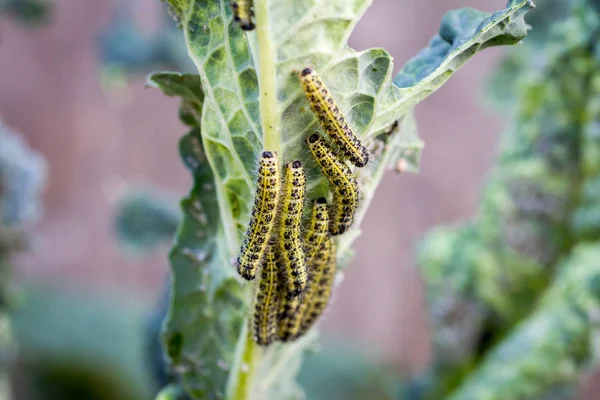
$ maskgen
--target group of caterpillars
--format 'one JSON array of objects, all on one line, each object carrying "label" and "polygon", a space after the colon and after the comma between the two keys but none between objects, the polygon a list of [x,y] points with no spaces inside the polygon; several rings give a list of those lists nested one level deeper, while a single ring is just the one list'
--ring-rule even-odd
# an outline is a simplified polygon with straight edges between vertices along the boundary
[{"label": "group of caterpillars", "polygon": [[[311,108],[333,145],[318,133],[311,134],[305,141],[316,163],[328,180],[334,203],[328,205],[325,198],[318,198],[312,202],[312,212],[306,232],[302,233],[302,220],[306,195],[306,178],[302,162],[298,160],[285,163],[281,185],[280,164],[276,152],[267,150],[262,153],[259,164],[256,196],[250,221],[236,265],[239,274],[246,280],[254,280],[260,268],[260,281],[255,301],[253,335],[257,345],[268,346],[277,339],[285,342],[294,340],[306,333],[320,316],[328,304],[336,271],[336,243],[333,236],[344,234],[353,223],[359,199],[357,182],[345,160],[360,168],[368,164],[368,151],[352,131],[327,88],[312,68],[306,68],[299,73],[303,89]],[[231,2],[235,21],[245,30],[254,30],[252,1],[238,1]]]},{"label": "group of caterpillars", "polygon": [[298,160],[286,162],[281,180],[277,154],[273,151],[263,151],[259,164],[256,195],[250,221],[236,265],[239,274],[246,280],[254,280],[260,268],[260,281],[255,302],[253,331],[256,344],[267,346],[276,340],[287,341],[294,340],[306,333],[320,316],[328,304],[336,271],[336,243],[333,237],[345,233],[352,225],[359,200],[359,193],[356,179],[344,160],[348,160],[357,167],[364,167],[369,161],[368,151],[352,131],[327,88],[312,68],[306,68],[299,73],[303,89],[311,108],[333,145],[318,133],[314,133],[304,140],[315,161],[327,179],[333,200],[330,206],[324,197],[312,201],[312,212],[306,231],[302,232],[302,220],[306,195],[306,178],[302,162]]}]

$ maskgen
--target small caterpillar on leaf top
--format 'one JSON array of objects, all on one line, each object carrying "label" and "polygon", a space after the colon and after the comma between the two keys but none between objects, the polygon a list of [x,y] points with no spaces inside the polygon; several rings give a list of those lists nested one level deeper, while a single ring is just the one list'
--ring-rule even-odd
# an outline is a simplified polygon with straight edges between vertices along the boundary
[{"label": "small caterpillar on leaf top", "polygon": [[252,11],[253,5],[253,0],[237,0],[230,3],[233,11],[234,19],[240,26],[244,30],[249,31],[255,29],[255,25],[252,21],[252,17],[254,16],[254,12]]},{"label": "small caterpillar on leaf top", "polygon": [[263,151],[259,164],[256,196],[249,225],[242,246],[240,254],[237,260],[237,270],[242,277],[247,280],[252,280],[256,277],[256,272],[262,260],[274,226],[278,207],[279,197],[279,170],[276,153],[269,151]]},{"label": "small caterpillar on leaf top", "polygon": [[279,240],[281,258],[284,267],[287,290],[288,297],[296,297],[305,289],[307,277],[306,263],[301,234],[302,220],[306,190],[306,179],[303,167],[300,161],[296,160],[285,165],[285,171],[281,202],[281,216],[278,241]]},{"label": "small caterpillar on leaf top", "polygon": [[307,300],[303,310],[300,306],[298,311],[302,311],[302,320],[296,337],[302,336],[313,326],[316,321],[322,314],[329,302],[331,296],[332,288],[336,272],[336,246],[333,238],[329,238],[321,247],[319,253],[311,270],[311,274],[309,286],[306,296]]},{"label": "small caterpillar on leaf top", "polygon": [[329,182],[330,189],[333,194],[333,204],[331,208],[329,231],[331,235],[339,235],[345,233],[352,224],[356,210],[358,205],[359,195],[357,183],[348,166],[342,161],[340,161],[323,138],[317,133],[315,133],[305,140],[315,160],[327,178]]},{"label": "small caterpillar on leaf top", "polygon": [[304,242],[305,248],[306,262],[309,267],[312,265],[314,258],[317,254],[321,245],[329,236],[329,222],[328,207],[325,198],[319,198],[313,202],[313,208],[309,225],[306,233]]},{"label": "small caterpillar on leaf top", "polygon": [[256,296],[254,315],[254,338],[256,343],[263,346],[271,344],[275,339],[277,327],[277,316],[279,296],[278,293],[279,272],[274,249],[274,245],[270,245],[267,251],[263,267],[261,268],[259,289]]},{"label": "small caterpillar on leaf top", "polygon": [[313,69],[309,68],[305,68],[300,74],[303,89],[311,108],[317,117],[323,129],[335,144],[356,167],[364,167],[368,162],[369,158],[369,154],[366,148],[353,132],[342,112],[339,109],[328,89]]}]

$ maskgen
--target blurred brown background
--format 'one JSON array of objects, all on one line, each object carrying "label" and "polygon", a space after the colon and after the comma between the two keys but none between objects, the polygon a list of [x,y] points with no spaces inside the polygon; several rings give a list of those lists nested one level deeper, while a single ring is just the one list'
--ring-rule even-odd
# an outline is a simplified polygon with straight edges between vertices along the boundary
[{"label": "blurred brown background", "polygon": [[[20,259],[19,274],[69,282],[85,288],[124,289],[151,307],[159,296],[168,268],[165,249],[140,258],[123,254],[112,232],[112,203],[127,182],[148,181],[184,194],[191,180],[178,158],[176,142],[184,130],[177,120],[177,100],[167,98],[158,91],[144,88],[144,76],[136,77],[125,87],[106,92],[102,88],[96,41],[110,19],[116,3],[106,0],[63,0],[55,2],[51,24],[34,29],[25,29],[5,20],[0,21],[0,114],[6,123],[25,135],[33,148],[43,153],[49,161],[49,181],[45,197],[46,211],[36,230],[40,235],[34,254]],[[363,226],[364,231],[356,246],[357,256],[347,273],[325,323],[325,329],[367,343],[408,371],[416,371],[425,365],[430,355],[421,286],[413,264],[413,246],[422,234],[432,226],[456,221],[473,213],[503,125],[499,117],[482,105],[482,80],[501,54],[501,50],[487,50],[472,61],[441,89],[417,108],[419,128],[426,145],[420,175],[388,173],[376,196]],[[388,49],[396,60],[396,69],[425,45],[436,31],[443,13],[453,8],[471,6],[490,11],[505,7],[506,0],[376,0],[353,34],[350,44],[357,49],[378,46]],[[162,5],[158,0],[138,0],[142,23],[151,28],[161,17]]]}]

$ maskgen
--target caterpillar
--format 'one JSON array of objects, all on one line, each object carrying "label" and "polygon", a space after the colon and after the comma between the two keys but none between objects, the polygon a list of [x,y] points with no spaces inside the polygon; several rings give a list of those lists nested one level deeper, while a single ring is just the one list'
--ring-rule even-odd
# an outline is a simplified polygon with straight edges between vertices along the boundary
[{"label": "caterpillar", "polygon": [[301,234],[302,216],[304,208],[304,201],[306,189],[306,179],[303,167],[300,161],[296,160],[285,165],[284,185],[282,189],[281,210],[281,218],[279,232],[279,241],[281,257],[284,268],[288,297],[292,298],[298,296],[305,289],[307,278],[306,263]]},{"label": "caterpillar", "polygon": [[357,184],[348,166],[343,162],[338,159],[324,139],[317,133],[315,133],[308,138],[306,142],[315,160],[329,181],[329,185],[333,195],[333,204],[331,208],[329,231],[331,235],[339,235],[345,233],[352,224],[358,203],[359,196]]},{"label": "caterpillar", "polygon": [[278,289],[279,273],[274,249],[274,245],[270,245],[266,255],[264,265],[261,269],[261,274],[259,288],[256,296],[254,314],[254,339],[256,343],[262,346],[266,346],[272,343],[275,339],[277,323],[278,300],[279,302]]},{"label": "caterpillar", "polygon": [[274,226],[279,200],[279,171],[276,153],[271,151],[264,151],[259,162],[259,166],[255,201],[250,221],[240,253],[236,263],[238,272],[245,280],[254,280],[258,267],[261,262]]},{"label": "caterpillar", "polygon": [[233,11],[234,19],[240,26],[242,30],[250,31],[255,29],[255,25],[252,21],[252,17],[254,16],[254,12],[252,11],[253,5],[253,0],[237,0],[230,3]]},{"label": "caterpillar", "polygon": [[322,245],[320,249],[311,273],[310,287],[307,291],[307,300],[303,310],[298,309],[302,312],[302,318],[299,329],[296,334],[296,338],[306,333],[314,324],[324,311],[330,300],[333,283],[336,272],[336,246],[333,238],[329,238]]},{"label": "caterpillar", "polygon": [[327,238],[318,248],[314,260],[314,264],[310,264],[309,279],[305,292],[301,296],[288,301],[284,300],[280,305],[280,312],[278,316],[278,336],[281,341],[289,341],[294,340],[307,332],[321,314],[327,305],[335,272],[335,255],[335,251],[333,239]]},{"label": "caterpillar", "polygon": [[315,257],[322,243],[329,235],[328,226],[329,228],[329,218],[326,199],[324,198],[319,198],[313,202],[313,207],[309,226],[306,232],[304,243],[305,247],[306,262],[308,266],[312,265]]},{"label": "caterpillar", "polygon": [[306,297],[303,295],[289,299],[285,295],[280,298],[279,311],[277,317],[278,321],[277,332],[278,338],[282,341],[286,342],[295,339],[300,328],[302,317],[302,312],[306,307],[302,307],[302,311],[298,310]]},{"label": "caterpillar", "polygon": [[[305,236],[304,247],[307,268],[310,268],[317,253],[324,240],[329,236],[328,227],[329,219],[326,198],[319,198],[313,202],[312,213],[308,229]],[[296,337],[299,330],[303,311],[306,307],[306,303],[303,295],[289,299],[285,298],[281,300],[278,316],[278,336],[280,340],[285,341],[293,340]]]},{"label": "caterpillar", "polygon": [[306,68],[301,71],[300,76],[304,92],[311,108],[317,117],[323,129],[335,144],[356,167],[364,167],[368,162],[369,158],[369,154],[366,148],[353,132],[351,128],[346,121],[345,117],[338,107],[328,89],[317,74],[312,68]]}]

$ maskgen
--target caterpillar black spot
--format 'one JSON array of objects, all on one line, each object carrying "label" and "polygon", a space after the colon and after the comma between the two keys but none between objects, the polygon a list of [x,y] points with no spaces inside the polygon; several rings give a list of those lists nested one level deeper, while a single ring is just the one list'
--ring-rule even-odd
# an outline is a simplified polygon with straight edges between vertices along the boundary
[{"label": "caterpillar black spot", "polygon": [[330,209],[331,211],[329,229],[330,235],[339,235],[345,233],[352,224],[354,220],[354,216],[358,205],[359,195],[357,183],[349,168],[344,162],[340,161],[322,137],[317,132],[308,138],[306,142],[315,160],[329,181],[329,187],[333,194],[333,204]]},{"label": "caterpillar black spot", "polygon": [[248,31],[255,29],[255,25],[252,21],[252,17],[254,16],[253,7],[253,0],[239,0],[231,2],[232,11],[233,9],[234,20],[240,25],[241,29]]},{"label": "caterpillar black spot", "polygon": [[369,158],[369,154],[366,148],[354,133],[337,105],[328,89],[314,70],[310,68],[305,68],[300,74],[303,89],[311,108],[317,117],[323,129],[334,143],[355,166],[360,167],[364,167],[368,162]]},{"label": "caterpillar black spot", "polygon": [[247,280],[252,280],[256,277],[256,272],[262,260],[274,227],[278,207],[279,197],[279,170],[276,152],[264,151],[262,154],[259,165],[256,196],[249,225],[247,230],[237,262],[237,270],[242,277]]}]

